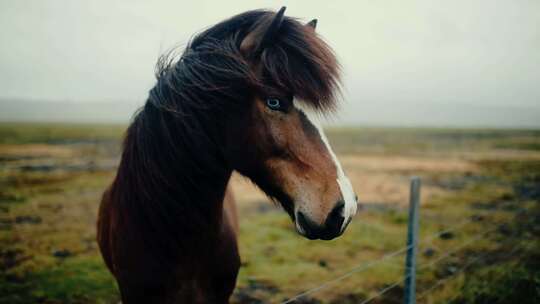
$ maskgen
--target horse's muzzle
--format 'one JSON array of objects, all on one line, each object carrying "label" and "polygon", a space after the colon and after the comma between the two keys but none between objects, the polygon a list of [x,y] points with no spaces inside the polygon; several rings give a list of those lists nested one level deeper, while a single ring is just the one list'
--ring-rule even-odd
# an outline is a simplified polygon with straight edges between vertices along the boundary
[{"label": "horse's muzzle", "polygon": [[[343,214],[344,203],[340,201],[328,216],[324,223],[321,226],[313,221],[301,211],[296,212],[296,223],[298,232],[307,238],[312,240],[316,239],[329,240],[336,238],[342,234],[350,220],[345,218]],[[344,223],[347,219],[347,222],[344,226]]]}]

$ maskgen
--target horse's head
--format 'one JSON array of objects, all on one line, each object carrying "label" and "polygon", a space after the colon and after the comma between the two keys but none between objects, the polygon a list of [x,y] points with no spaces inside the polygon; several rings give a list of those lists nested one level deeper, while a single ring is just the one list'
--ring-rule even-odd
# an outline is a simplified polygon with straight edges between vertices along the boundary
[{"label": "horse's head", "polygon": [[252,72],[260,82],[253,86],[250,103],[245,112],[233,120],[227,128],[229,145],[228,155],[235,169],[249,178],[271,197],[279,201],[295,222],[297,231],[309,239],[332,239],[342,234],[357,210],[356,196],[351,185],[316,119],[317,115],[335,109],[335,97],[339,81],[339,67],[332,51],[315,33],[316,20],[304,25],[292,18],[284,17],[282,8],[278,13],[265,15],[251,26],[241,41],[240,51],[248,63]]}]

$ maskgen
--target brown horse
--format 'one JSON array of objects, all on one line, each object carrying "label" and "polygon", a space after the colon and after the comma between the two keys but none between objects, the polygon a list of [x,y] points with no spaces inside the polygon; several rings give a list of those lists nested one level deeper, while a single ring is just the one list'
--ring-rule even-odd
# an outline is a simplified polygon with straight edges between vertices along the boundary
[{"label": "brown horse", "polygon": [[339,67],[332,51],[315,32],[316,19],[306,25],[285,16],[283,7],[278,13],[263,10],[249,11],[226,20],[195,36],[177,61],[166,55],[158,63],[157,83],[150,93],[146,104],[134,117],[125,137],[122,156],[116,178],[103,196],[98,219],[98,240],[103,258],[118,282],[123,303],[227,303],[234,288],[240,262],[236,239],[237,223],[233,198],[228,183],[234,169],[249,178],[288,212],[300,234],[310,239],[331,239],[341,235],[356,211],[356,199],[351,186],[319,126],[308,115],[309,111],[321,114],[335,110],[339,84]]}]

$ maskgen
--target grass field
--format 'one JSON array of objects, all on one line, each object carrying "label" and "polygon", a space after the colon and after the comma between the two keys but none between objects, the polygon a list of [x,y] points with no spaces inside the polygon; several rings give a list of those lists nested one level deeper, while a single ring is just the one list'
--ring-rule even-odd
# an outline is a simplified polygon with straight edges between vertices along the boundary
[{"label": "grass field", "polygon": [[[422,177],[421,237],[418,278],[419,303],[537,303],[540,295],[540,244],[540,130],[499,130],[342,128],[328,130],[328,135],[360,198],[361,209],[343,237],[332,241],[308,241],[297,235],[285,212],[272,204],[249,182],[237,175],[232,178],[241,216],[240,246],[242,258],[240,277],[231,303],[277,303],[338,276],[363,263],[375,260],[405,245],[409,178],[414,175]],[[95,220],[101,193],[113,177],[120,151],[121,136],[125,125],[0,124],[0,303],[117,303],[119,299],[115,283],[102,262],[95,241]],[[354,274],[329,288],[308,296],[297,303],[359,303],[403,277],[403,255],[398,255],[364,272]],[[402,289],[399,284],[382,297],[376,299],[371,303],[401,303]],[[429,237],[457,225],[457,229],[433,239]],[[437,282],[445,283],[429,290]]]}]

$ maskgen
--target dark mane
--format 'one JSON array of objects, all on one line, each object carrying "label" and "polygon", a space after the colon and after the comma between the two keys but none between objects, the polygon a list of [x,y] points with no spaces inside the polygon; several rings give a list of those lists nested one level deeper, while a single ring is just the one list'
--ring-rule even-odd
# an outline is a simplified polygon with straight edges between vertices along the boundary
[{"label": "dark mane", "polygon": [[250,63],[240,53],[240,45],[244,37],[260,22],[266,22],[276,14],[269,11],[257,10],[241,14],[224,21],[204,31],[193,38],[179,58],[170,53],[159,60],[156,73],[158,83],[151,90],[146,104],[136,115],[126,134],[122,158],[117,175],[110,190],[111,201],[122,205],[117,210],[126,210],[125,214],[117,215],[120,219],[117,225],[133,226],[131,231],[147,242],[147,250],[162,259],[175,259],[164,254],[177,252],[202,254],[195,239],[189,243],[189,249],[181,248],[186,242],[186,235],[196,235],[204,240],[204,234],[216,233],[208,224],[207,211],[216,206],[206,205],[202,198],[211,187],[218,197],[223,194],[222,185],[211,185],[212,177],[227,174],[229,166],[219,150],[223,139],[219,136],[223,119],[216,118],[247,108],[254,92],[265,92],[270,88],[292,93],[298,98],[320,111],[332,111],[336,105],[336,95],[339,90],[339,67],[332,51],[322,39],[311,29],[289,16],[284,19],[276,42],[262,52],[260,61],[262,73],[257,74],[252,71]]},{"label": "dark mane", "polygon": [[[262,71],[259,76],[251,71],[249,62],[240,53],[240,44],[247,34],[259,24],[269,21],[276,13],[263,10],[254,10],[235,16],[216,25],[195,36],[187,46],[180,58],[176,61],[175,50],[171,51],[159,60],[156,70],[157,84],[150,94],[150,100],[168,109],[177,110],[178,104],[194,103],[201,104],[198,93],[204,94],[204,102],[209,99],[227,102],[227,100],[241,100],[244,96],[238,96],[238,89],[250,89],[262,92],[268,87],[294,93],[296,97],[322,111],[335,110],[337,95],[339,91],[339,67],[332,49],[310,28],[291,17],[285,17],[280,28],[276,41],[262,52],[260,60]],[[173,94],[163,94],[165,90],[171,90]]]}]

